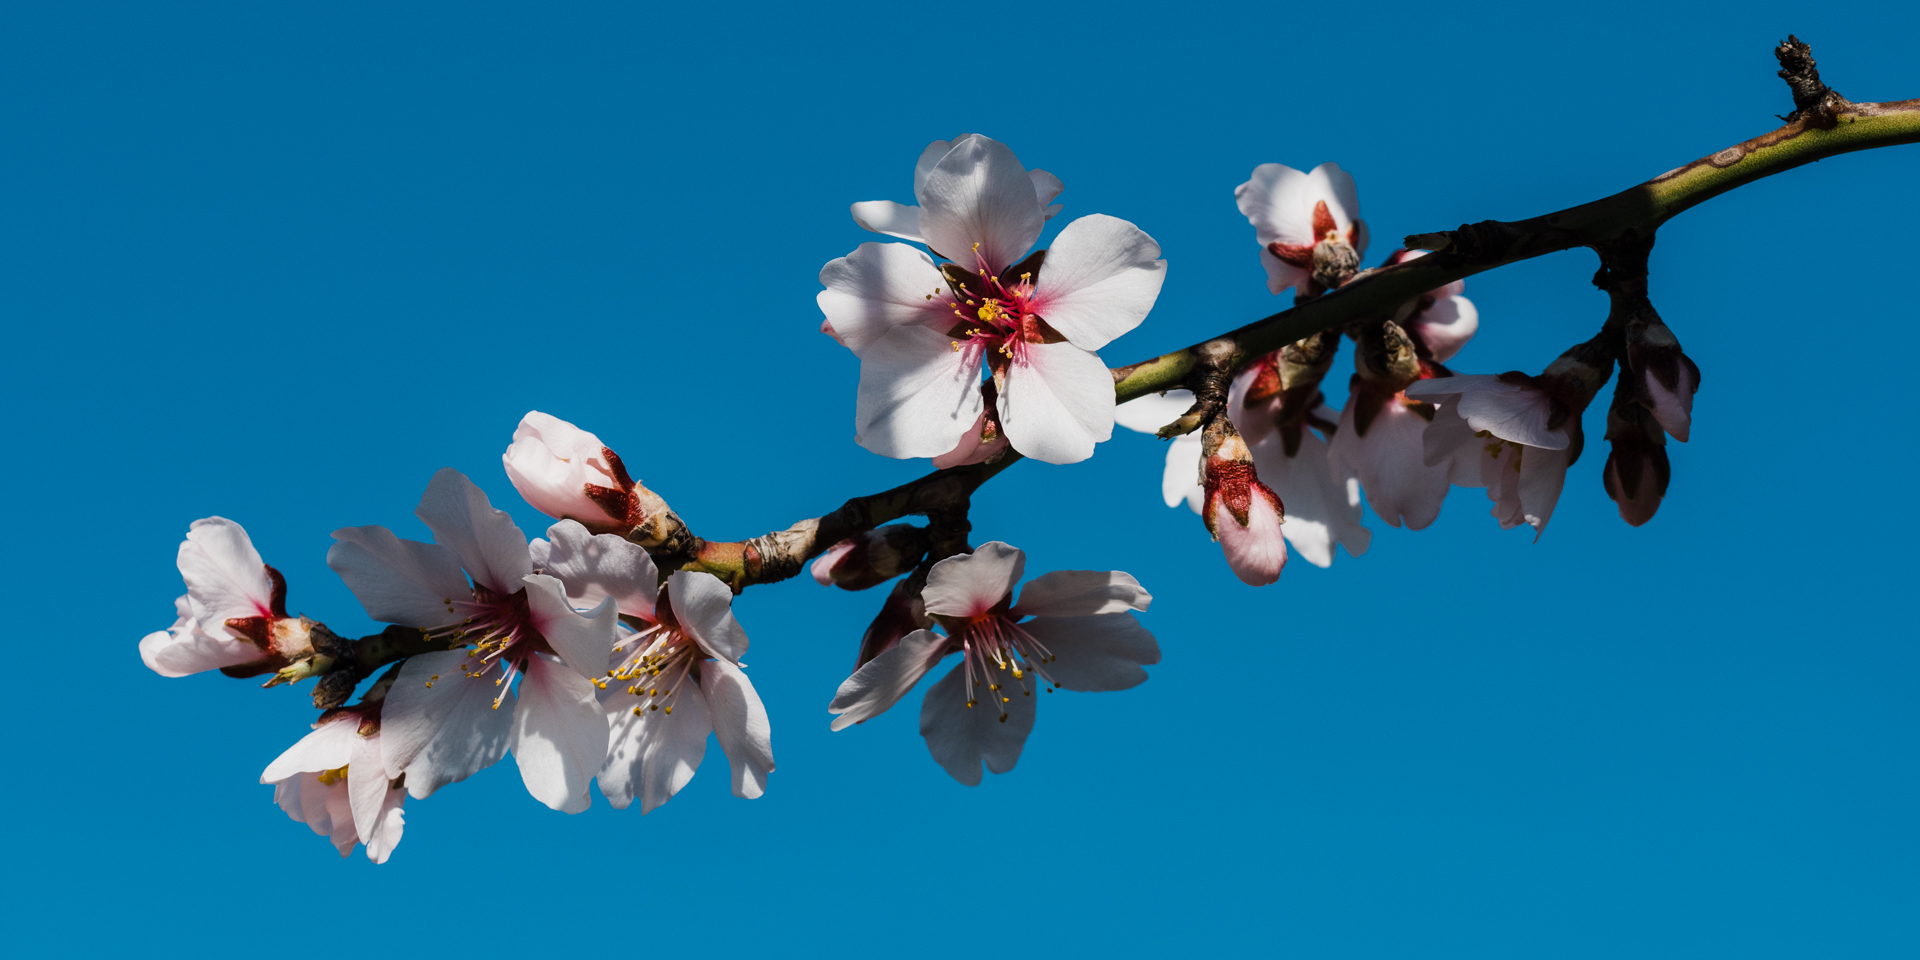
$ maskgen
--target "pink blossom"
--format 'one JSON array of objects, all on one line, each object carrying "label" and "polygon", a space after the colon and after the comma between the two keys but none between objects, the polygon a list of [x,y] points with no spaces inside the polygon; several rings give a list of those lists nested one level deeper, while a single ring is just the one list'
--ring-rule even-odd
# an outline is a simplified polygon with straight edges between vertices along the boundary
[{"label": "pink blossom", "polygon": [[[1403,329],[1426,350],[1424,357],[1436,361],[1444,362],[1455,356],[1477,332],[1478,322],[1477,308],[1462,294],[1465,285],[1463,280],[1457,280],[1429,292],[1408,305],[1406,315],[1398,320]],[[1399,250],[1389,258],[1390,265],[1405,262],[1427,255],[1423,250]]]},{"label": "pink blossom", "polygon": [[1328,241],[1343,242],[1363,257],[1369,240],[1366,224],[1360,219],[1357,193],[1352,177],[1334,163],[1324,163],[1305,173],[1275,162],[1256,166],[1250,180],[1236,188],[1235,195],[1240,211],[1254,225],[1270,290],[1276,295],[1291,287],[1305,292],[1313,275],[1315,245]]},{"label": "pink blossom", "polygon": [[584,616],[573,609],[561,580],[534,570],[528,544],[518,527],[463,475],[450,469],[437,472],[416,511],[438,543],[401,540],[383,526],[338,529],[327,561],[354,592],[373,619],[420,629],[451,648],[406,659],[385,702],[383,760],[388,777],[404,776],[411,795],[419,799],[495,763],[511,749],[528,792],[550,807],[574,814],[590,806],[588,786],[607,753],[607,725],[596,696],[596,683],[605,673],[616,630],[616,603],[608,598]]},{"label": "pink blossom", "polygon": [[1522,374],[1468,375],[1423,380],[1409,387],[1406,394],[1436,404],[1437,410],[1423,437],[1425,463],[1431,468],[1460,464],[1468,469],[1453,471],[1453,484],[1486,488],[1503,530],[1525,523],[1542,533],[1557,503],[1568,467],[1580,451],[1579,415],[1568,415],[1547,390]]},{"label": "pink blossom", "polygon": [[1277,582],[1288,556],[1281,529],[1284,509],[1279,497],[1259,479],[1245,443],[1235,431],[1213,456],[1205,457],[1202,470],[1204,497],[1202,516],[1209,531],[1221,545],[1230,567],[1242,581],[1257,587]]},{"label": "pink blossom", "polygon": [[1146,611],[1152,598],[1130,575],[1116,571],[1056,571],[1030,581],[1015,604],[1014,589],[1024,571],[1024,552],[996,540],[981,545],[974,553],[946,558],[932,567],[922,594],[927,612],[945,633],[917,629],[860,667],[839,689],[829,708],[836,731],[879,715],[903,698],[947,653],[960,652],[962,661],[924,695],[920,729],[935,760],[962,784],[979,785],[982,765],[992,773],[1006,773],[1015,766],[1036,718],[1036,688],[1099,691],[1127,689],[1148,678],[1142,666],[1159,662],[1159,645],[1128,611]]},{"label": "pink blossom", "polygon": [[905,244],[868,243],[823,268],[818,301],[832,335],[862,359],[855,439],[870,450],[893,458],[943,457],[953,463],[972,462],[982,444],[968,444],[967,433],[985,431],[982,376],[992,373],[999,430],[1016,451],[1050,463],[1085,460],[1111,434],[1114,402],[1111,376],[1095,351],[1139,324],[1155,301],[1166,269],[1157,244],[1131,223],[1097,214],[1070,222],[1048,250],[1026,257],[1047,216],[1031,177],[1007,147],[986,137],[962,136],[915,178],[920,205],[912,228],[882,231],[924,239],[932,249],[957,260],[939,265],[926,253]]},{"label": "pink blossom", "polygon": [[310,733],[278,757],[261,775],[260,783],[275,785],[275,801],[292,819],[306,824],[319,834],[328,837],[344,858],[356,843],[364,843],[369,860],[384,864],[400,840],[404,827],[403,805],[407,792],[388,778],[381,748],[380,718],[385,686],[377,683],[360,705],[328,711]]},{"label": "pink blossom", "polygon": [[178,677],[218,668],[243,677],[274,670],[310,653],[312,620],[288,616],[285,609],[286,583],[280,573],[264,563],[242,526],[226,518],[214,517],[194,521],[178,552],[178,565],[189,591],[176,600],[176,621],[169,629],[148,634],[138,644],[144,664],[162,676]]}]

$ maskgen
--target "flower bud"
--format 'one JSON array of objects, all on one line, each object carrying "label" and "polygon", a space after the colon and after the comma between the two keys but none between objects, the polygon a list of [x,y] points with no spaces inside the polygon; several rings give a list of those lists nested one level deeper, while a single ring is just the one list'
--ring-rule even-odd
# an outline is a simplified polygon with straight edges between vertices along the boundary
[{"label": "flower bud", "polygon": [[1677,440],[1686,443],[1690,430],[1691,409],[1700,378],[1699,367],[1682,351],[1679,341],[1649,305],[1624,324],[1628,364],[1637,400],[1648,409],[1660,426]]},{"label": "flower bud", "polygon": [[1279,497],[1258,479],[1251,453],[1227,417],[1219,416],[1209,423],[1204,435],[1200,479],[1205,494],[1201,516],[1209,531],[1220,544],[1230,566],[1241,581],[1260,587],[1277,581],[1288,556],[1281,529],[1284,509]]},{"label": "flower bud", "polygon": [[972,427],[962,435],[954,449],[932,459],[935,469],[945,469],[993,460],[1009,448],[1009,442],[998,420],[996,384],[989,380],[982,385],[984,401],[983,410]]},{"label": "flower bud", "polygon": [[1400,325],[1391,320],[1365,326],[1357,340],[1354,358],[1356,371],[1377,393],[1390,395],[1403,390],[1422,376],[1422,365],[1414,342]]},{"label": "flower bud", "polygon": [[849,590],[865,590],[912,569],[925,557],[928,546],[925,528],[904,524],[892,524],[858,534],[836,544],[816,559],[811,568],[813,578],[823,586],[837,586]]},{"label": "flower bud", "polygon": [[512,484],[529,504],[553,518],[576,520],[595,533],[624,532],[647,519],[644,499],[619,457],[593,434],[550,415],[534,411],[524,416],[502,461]]},{"label": "flower bud", "polygon": [[1609,411],[1605,438],[1611,443],[1611,451],[1603,472],[1603,483],[1608,494],[1615,502],[1622,518],[1631,525],[1640,526],[1652,518],[1662,501],[1670,480],[1670,464],[1665,448],[1666,436],[1655,415],[1634,398],[1632,385],[1624,378],[1616,387],[1613,403]]}]

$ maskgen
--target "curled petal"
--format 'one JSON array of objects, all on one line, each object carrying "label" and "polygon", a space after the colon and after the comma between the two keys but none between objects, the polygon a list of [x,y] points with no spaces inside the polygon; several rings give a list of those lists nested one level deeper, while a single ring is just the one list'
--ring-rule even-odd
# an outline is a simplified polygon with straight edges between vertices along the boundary
[{"label": "curled petal", "polygon": [[768,775],[775,769],[770,740],[770,725],[766,711],[750,680],[740,668],[725,661],[715,660],[702,663],[700,684],[707,698],[715,735],[732,768],[734,795],[748,800],[764,794]]},{"label": "curled petal", "polygon": [[1034,579],[1022,588],[1019,601],[1009,612],[1016,616],[1082,616],[1122,612],[1128,610],[1147,611],[1153,597],[1132,576],[1122,571],[1069,571],[1051,571]]},{"label": "curled petal", "polygon": [[593,607],[611,596],[621,613],[653,621],[659,580],[656,566],[644,548],[614,534],[593,534],[577,522],[566,520],[552,525],[547,532],[551,542],[536,540],[530,546],[534,564],[542,572],[557,578],[565,585],[566,594],[577,606]]},{"label": "curled petal", "polygon": [[931,567],[923,593],[926,614],[966,619],[984,613],[1011,596],[1014,586],[1024,573],[1025,552],[1000,541],[991,541],[978,546],[973,553],[944,558]]},{"label": "curled petal", "polygon": [[925,242],[920,232],[920,208],[888,201],[865,201],[852,204],[850,210],[853,219],[862,229],[915,242]]},{"label": "curled petal", "polygon": [[735,663],[745,652],[750,641],[731,611],[732,590],[716,577],[704,572],[675,571],[668,580],[669,598],[678,623],[708,654]]},{"label": "curled petal", "polygon": [[1227,561],[1234,572],[1242,581],[1254,586],[1264,586],[1277,581],[1286,561],[1287,552],[1281,529],[1281,515],[1271,501],[1257,490],[1249,500],[1247,525],[1239,524],[1223,501],[1215,504],[1214,526]]},{"label": "curled petal", "polygon": [[610,515],[603,506],[585,493],[588,486],[622,489],[621,473],[608,460],[604,443],[595,435],[559,418],[532,410],[523,417],[501,461],[510,481],[530,506],[557,519],[572,518],[603,530],[627,522],[628,517]]},{"label": "curled petal", "polygon": [[905,696],[947,654],[948,639],[923,628],[914,631],[861,666],[838,688],[827,712],[836,715],[830,729],[837,731],[883,713]]}]

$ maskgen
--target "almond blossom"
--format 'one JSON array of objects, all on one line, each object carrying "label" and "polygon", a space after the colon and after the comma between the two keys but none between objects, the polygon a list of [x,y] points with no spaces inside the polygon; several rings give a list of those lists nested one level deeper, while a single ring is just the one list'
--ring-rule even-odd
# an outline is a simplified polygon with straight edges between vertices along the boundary
[{"label": "almond blossom", "polygon": [[1550,393],[1521,374],[1466,375],[1424,380],[1409,387],[1406,395],[1433,403],[1438,408],[1424,434],[1425,464],[1444,468],[1456,462],[1477,465],[1479,475],[1455,470],[1454,483],[1463,486],[1485,486],[1495,505],[1493,513],[1505,530],[1526,522],[1542,533],[1557,503],[1568,467],[1579,452],[1579,418],[1558,407]]},{"label": "almond blossom", "polygon": [[861,358],[855,440],[871,451],[895,458],[942,457],[961,463],[987,444],[982,375],[992,375],[997,433],[1025,456],[1057,464],[1085,460],[1112,432],[1114,402],[1112,380],[1096,351],[1141,323],[1157,297],[1166,270],[1157,243],[1131,223],[1097,213],[1068,223],[1050,248],[1028,256],[1048,215],[1034,179],[1005,145],[977,134],[930,146],[916,175],[917,214],[860,217],[892,234],[923,240],[945,263],[906,243],[867,243],[823,268],[818,303],[826,318],[823,329]]},{"label": "almond blossom", "polygon": [[380,525],[336,530],[327,563],[343,578],[374,619],[419,629],[451,648],[406,660],[383,707],[384,765],[388,777],[405,777],[410,794],[421,799],[494,763],[511,750],[530,794],[554,809],[574,814],[589,807],[588,784],[606,756],[607,726],[596,696],[614,642],[617,612],[611,599],[583,615],[572,608],[561,580],[534,571],[527,541],[517,526],[462,473],[446,468],[435,475],[415,513],[433,531],[437,544],[402,540]]},{"label": "almond blossom", "polygon": [[530,410],[516,428],[511,445],[502,456],[503,466],[514,487],[531,506],[556,519],[573,519],[600,533],[629,528],[645,519],[635,489],[620,457],[594,434],[548,414]]},{"label": "almond blossom", "polygon": [[[853,203],[849,209],[856,224],[869,231],[921,243],[928,242],[920,231],[921,208],[888,201],[865,201]],[[914,173],[914,194],[919,197],[930,175],[946,155],[956,146],[973,139],[985,139],[976,134],[966,134],[952,141],[938,140],[928,144],[917,162]],[[1049,221],[1062,210],[1062,205],[1052,202],[1065,189],[1060,179],[1043,170],[1034,169],[1027,172],[1044,219]]]},{"label": "almond blossom", "polygon": [[[1316,294],[1336,284],[1323,274],[1329,256],[1356,267],[1368,244],[1367,226],[1359,217],[1359,204],[1353,178],[1331,161],[1305,173],[1275,162],[1256,166],[1249,181],[1236,188],[1235,195],[1240,212],[1254,225],[1270,290],[1276,295],[1291,287],[1299,293]],[[1316,279],[1316,247],[1321,247],[1322,276]]]},{"label": "almond blossom", "polygon": [[[1465,280],[1455,280],[1409,303],[1397,318],[1397,322],[1423,349],[1422,358],[1442,362],[1452,359],[1473,338],[1478,328],[1478,309],[1463,295]],[[1426,256],[1428,251],[1403,249],[1390,256],[1387,263],[1396,264]]]},{"label": "almond blossom", "polygon": [[926,611],[945,633],[917,629],[858,668],[839,688],[828,708],[836,731],[879,715],[895,704],[949,653],[960,652],[961,661],[923,697],[920,728],[933,757],[956,780],[970,786],[980,784],[982,764],[996,775],[1014,769],[1036,718],[1035,688],[1099,691],[1127,689],[1148,679],[1142,666],[1159,662],[1159,645],[1129,611],[1146,611],[1152,598],[1129,574],[1117,571],[1056,571],[1033,579],[1014,603],[1014,589],[1024,572],[1024,552],[995,540],[968,554],[945,558],[932,566],[922,593]]},{"label": "almond blossom", "polygon": [[548,529],[550,541],[535,540],[531,546],[535,564],[565,585],[569,597],[578,605],[613,603],[630,626],[613,649],[601,687],[600,704],[611,739],[598,773],[600,789],[614,807],[624,809],[638,796],[643,815],[668,800],[691,780],[705,756],[708,735],[713,733],[731,765],[733,794],[749,799],[760,797],[774,768],[767,711],[739,662],[749,640],[731,612],[732,591],[716,577],[702,572],[675,571],[661,587],[655,565],[645,550],[618,535],[594,535],[578,523],[564,520]]},{"label": "almond blossom", "polygon": [[369,860],[384,864],[400,840],[404,827],[405,789],[387,775],[381,747],[380,726],[382,703],[394,674],[390,671],[356,706],[327,711],[308,734],[273,761],[262,774],[259,782],[275,786],[275,802],[291,817],[329,839],[345,858],[356,843],[364,843]]},{"label": "almond blossom", "polygon": [[179,677],[217,668],[237,676],[250,676],[278,668],[311,652],[311,632],[317,625],[304,617],[289,617],[285,609],[286,583],[282,575],[263,561],[240,524],[217,516],[194,521],[179,549],[177,563],[189,591],[176,600],[176,621],[169,629],[148,634],[138,644],[143,662],[160,676]]}]

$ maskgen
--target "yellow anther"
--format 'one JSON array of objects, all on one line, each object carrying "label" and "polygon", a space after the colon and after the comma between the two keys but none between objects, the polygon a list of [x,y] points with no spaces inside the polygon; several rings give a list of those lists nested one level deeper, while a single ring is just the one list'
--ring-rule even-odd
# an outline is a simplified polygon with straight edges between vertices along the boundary
[{"label": "yellow anther", "polygon": [[979,307],[977,313],[979,319],[991,322],[1005,315],[1003,310],[995,301],[989,301]]},{"label": "yellow anther", "polygon": [[645,713],[644,707],[640,706],[636,706],[632,711],[633,715],[639,716]]},{"label": "yellow anther", "polygon": [[655,711],[659,710],[658,704],[653,704],[655,705],[651,705],[651,709]]},{"label": "yellow anther", "polygon": [[973,708],[975,705],[975,701],[970,699],[971,700],[966,701],[966,706],[969,708]]},{"label": "yellow anther", "polygon": [[430,676],[430,680],[437,680],[441,677],[437,674],[435,674]]},{"label": "yellow anther", "polygon": [[665,708],[665,713],[670,715],[672,710],[671,704]]},{"label": "yellow anther", "polygon": [[348,764],[336,769],[321,771],[318,775],[318,780],[322,785],[331,786],[344,780],[347,776]]}]

